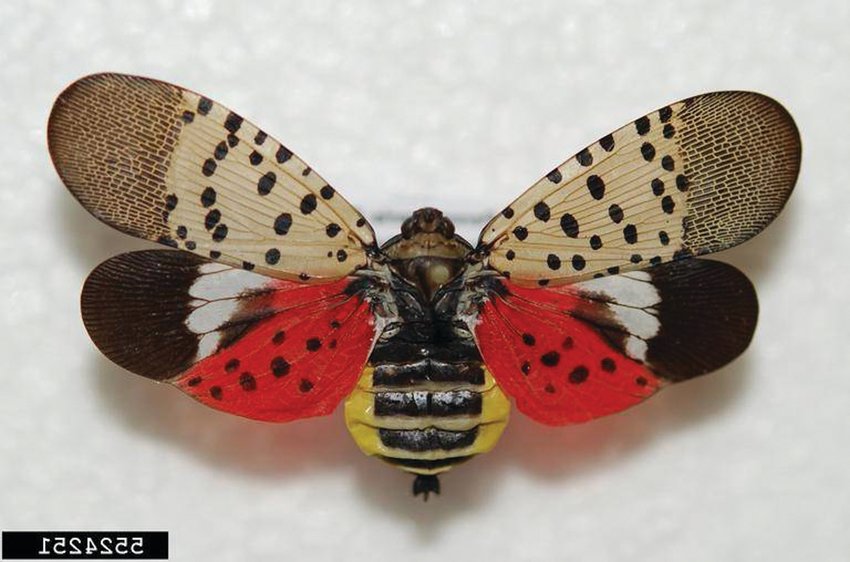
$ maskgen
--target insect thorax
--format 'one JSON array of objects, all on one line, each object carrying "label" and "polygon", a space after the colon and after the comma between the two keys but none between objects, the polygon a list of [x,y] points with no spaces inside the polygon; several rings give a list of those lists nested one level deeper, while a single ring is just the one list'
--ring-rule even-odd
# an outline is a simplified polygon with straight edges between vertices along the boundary
[{"label": "insect thorax", "polygon": [[458,276],[464,269],[466,262],[465,258],[472,248],[466,240],[455,234],[453,223],[438,210],[431,208],[424,208],[416,211],[403,223],[400,234],[387,241],[382,247],[382,251],[389,260],[389,264],[393,272],[416,287],[421,293],[426,301],[430,301],[439,288]]}]

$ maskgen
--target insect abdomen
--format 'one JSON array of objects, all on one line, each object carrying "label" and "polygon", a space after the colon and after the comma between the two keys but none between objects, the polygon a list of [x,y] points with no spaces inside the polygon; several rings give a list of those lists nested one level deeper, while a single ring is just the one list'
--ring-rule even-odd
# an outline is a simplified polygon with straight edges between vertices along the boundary
[{"label": "insect abdomen", "polygon": [[489,451],[496,443],[508,420],[509,402],[482,363],[469,361],[453,363],[425,359],[416,362],[367,364],[357,386],[345,403],[346,423],[355,441],[364,453],[375,456],[404,470],[419,474],[436,474],[445,471],[477,454]]}]

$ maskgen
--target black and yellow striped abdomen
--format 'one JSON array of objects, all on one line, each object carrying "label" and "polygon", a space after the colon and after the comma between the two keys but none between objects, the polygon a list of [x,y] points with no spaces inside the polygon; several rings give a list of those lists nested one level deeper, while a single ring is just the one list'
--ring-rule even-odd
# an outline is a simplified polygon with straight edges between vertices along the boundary
[{"label": "black and yellow striped abdomen", "polygon": [[477,454],[489,451],[496,443],[508,420],[510,404],[486,369],[479,361],[448,362],[428,358],[405,363],[385,362],[366,366],[356,388],[345,402],[346,423],[355,441],[364,453],[375,456],[404,470],[418,474],[429,475],[441,473]]}]

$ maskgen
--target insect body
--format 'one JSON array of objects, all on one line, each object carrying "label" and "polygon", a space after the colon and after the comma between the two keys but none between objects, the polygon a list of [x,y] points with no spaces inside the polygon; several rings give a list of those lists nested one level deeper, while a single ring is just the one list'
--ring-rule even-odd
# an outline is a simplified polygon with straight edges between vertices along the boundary
[{"label": "insect body", "polygon": [[361,450],[416,475],[414,493],[440,492],[436,475],[494,446],[508,421],[510,397],[520,412],[550,426],[576,423],[621,411],[669,384],[710,372],[736,358],[750,342],[757,318],[757,299],[749,280],[730,265],[694,257],[722,250],[756,235],[778,214],[794,187],[800,164],[800,137],[789,114],[773,100],[750,92],[722,92],[700,95],[659,109],[598,140],[550,172],[491,220],[474,246],[455,234],[452,222],[435,209],[420,209],[403,223],[400,234],[379,247],[370,224],[338,192],[281,143],[224,106],[177,86],[133,76],[102,74],[80,79],[59,96],[50,118],[48,136],[52,158],[66,186],[94,216],[123,231],[173,248],[120,254],[95,268],[81,294],[84,323],[97,346],[112,360],[135,373],[172,384],[207,405],[236,415],[276,422],[329,414],[344,400],[346,424]]},{"label": "insect body", "polygon": [[493,447],[507,422],[509,403],[484,364],[468,325],[458,314],[463,291],[459,283],[449,284],[452,279],[462,280],[466,266],[465,259],[473,247],[455,235],[452,223],[437,210],[426,208],[415,212],[402,228],[403,234],[389,241],[382,249],[393,275],[392,300],[396,313],[392,316],[396,325],[387,327],[380,335],[359,383],[346,403],[346,419],[353,436],[363,451],[419,475],[413,491],[440,491],[435,475]]}]

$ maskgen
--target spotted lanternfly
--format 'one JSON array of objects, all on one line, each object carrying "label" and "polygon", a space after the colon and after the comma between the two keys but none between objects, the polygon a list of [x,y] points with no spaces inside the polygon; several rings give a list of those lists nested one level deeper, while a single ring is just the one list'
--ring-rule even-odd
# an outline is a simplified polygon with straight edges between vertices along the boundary
[{"label": "spotted lanternfly", "polygon": [[718,92],[696,96],[661,108],[605,136],[545,175],[485,226],[475,247],[455,233],[453,223],[434,208],[419,209],[403,223],[401,233],[378,247],[372,226],[332,187],[284,145],[224,106],[178,86],[133,76],[102,74],[79,79],[60,95],[49,118],[49,153],[65,185],[91,214],[123,232],[177,249],[135,251],[111,258],[92,271],[82,291],[82,313],[87,330],[101,351],[120,366],[153,380],[169,382],[204,404],[251,419],[278,422],[329,414],[344,400],[346,426],[364,453],[415,474],[414,494],[439,493],[438,474],[493,448],[508,420],[510,396],[520,411],[543,424],[560,425],[583,422],[629,408],[665,386],[716,370],[742,353],[752,337],[757,317],[757,297],[747,277],[727,264],[692,257],[733,247],[760,232],[781,211],[797,179],[801,153],[800,137],[791,116],[775,101],[754,92]]}]

